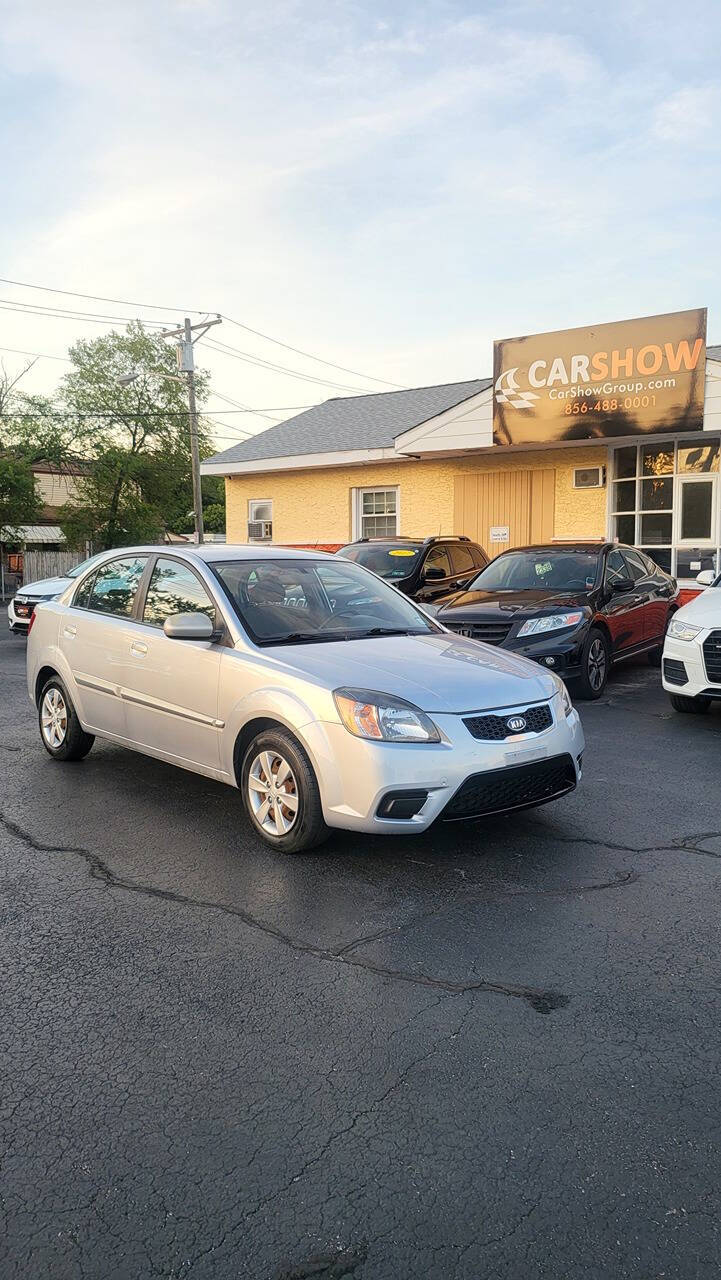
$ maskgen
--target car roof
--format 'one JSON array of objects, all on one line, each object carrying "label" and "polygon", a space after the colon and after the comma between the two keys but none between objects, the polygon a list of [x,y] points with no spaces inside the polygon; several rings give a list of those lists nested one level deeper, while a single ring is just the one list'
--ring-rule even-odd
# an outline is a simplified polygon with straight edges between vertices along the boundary
[{"label": "car roof", "polygon": [[333,559],[330,554],[320,551],[311,551],[273,545],[210,543],[198,546],[193,544],[176,545],[152,544],[119,547],[113,548],[103,554],[112,559],[141,554],[155,554],[211,563],[233,560],[291,559]]},{"label": "car roof", "polygon": [[595,552],[599,553],[607,549],[615,548],[617,544],[607,542],[579,541],[577,542],[542,544],[532,544],[524,546],[509,548],[508,551],[527,551],[539,553],[560,552],[582,552],[586,553]]}]

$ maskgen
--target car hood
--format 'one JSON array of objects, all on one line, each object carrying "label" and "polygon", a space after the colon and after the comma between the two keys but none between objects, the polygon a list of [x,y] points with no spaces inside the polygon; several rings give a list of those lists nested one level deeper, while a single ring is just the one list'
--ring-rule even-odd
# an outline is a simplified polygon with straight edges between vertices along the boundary
[{"label": "car hood", "polygon": [[438,613],[438,621],[451,624],[455,616],[502,617],[509,621],[519,614],[525,617],[543,616],[567,609],[590,607],[589,593],[580,591],[565,591],[536,589],[515,592],[471,590],[460,593],[444,604]]},{"label": "car hood", "polygon": [[454,713],[522,705],[551,698],[558,688],[557,679],[533,662],[494,647],[442,633],[428,635],[383,637],[267,648],[263,650],[264,656],[276,659],[280,668],[297,677],[309,677],[328,688],[348,687],[394,694],[430,713]]},{"label": "car hood", "polygon": [[721,587],[709,587],[682,607],[674,616],[678,619],[705,628],[714,628],[721,627]]},{"label": "car hood", "polygon": [[25,584],[15,593],[21,597],[26,596],[47,598],[61,593],[74,581],[68,577],[56,577]]}]

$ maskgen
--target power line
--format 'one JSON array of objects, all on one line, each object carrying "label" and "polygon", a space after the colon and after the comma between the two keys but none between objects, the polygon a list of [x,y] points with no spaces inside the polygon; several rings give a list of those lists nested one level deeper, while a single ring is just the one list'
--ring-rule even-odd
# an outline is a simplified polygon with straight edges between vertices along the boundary
[{"label": "power line", "polygon": [[[197,315],[208,315],[208,311],[183,307],[165,306],[115,298],[101,295],[91,295],[77,291],[64,290],[0,277],[0,283],[6,283],[13,286],[94,301],[108,302],[112,304],[138,308],[144,310],[151,309],[169,312],[190,312]],[[397,389],[404,389],[400,384],[363,373],[324,359],[271,336],[231,317],[223,314],[223,320],[264,340],[272,343],[303,357],[361,378]]]},{"label": "power line", "polygon": [[216,341],[206,340],[206,346],[218,352],[232,357],[255,366],[308,382],[338,390],[364,395],[373,394],[366,388],[351,386],[310,375],[305,375],[299,372],[252,355]]},{"label": "power line", "polygon": [[153,309],[168,312],[191,312],[198,315],[208,314],[207,310],[203,311],[186,307],[166,306],[131,301],[98,295],[90,295],[76,291],[72,291],[27,283],[0,277],[0,282],[15,286],[43,292],[48,292],[65,296],[78,297],[88,300],[105,302],[109,302],[118,305],[137,307],[143,309]]},{"label": "power line", "polygon": [[0,351],[29,356],[33,356],[36,358],[42,358],[71,363],[68,357],[65,357],[43,353],[31,352],[18,349],[9,348],[0,346]]},{"label": "power line", "polygon": [[254,335],[299,355],[343,372],[398,389],[404,389],[401,385],[387,380],[378,378],[329,361],[297,348],[275,338],[221,313],[224,320],[229,323]]},{"label": "power line", "polygon": [[59,319],[76,322],[89,322],[106,324],[110,322],[116,322],[127,324],[135,320],[139,323],[154,328],[161,329],[165,326],[163,322],[140,317],[116,316],[70,309],[46,307],[42,308],[35,304],[27,304],[8,299],[0,299],[0,308],[31,317],[39,317]]}]

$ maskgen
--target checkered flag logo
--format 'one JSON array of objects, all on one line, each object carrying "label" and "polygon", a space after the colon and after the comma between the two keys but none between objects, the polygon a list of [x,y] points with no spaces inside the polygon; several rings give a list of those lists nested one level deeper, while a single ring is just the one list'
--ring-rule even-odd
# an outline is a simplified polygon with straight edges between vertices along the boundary
[{"label": "checkered flag logo", "polygon": [[533,403],[540,398],[538,394],[532,391],[521,391],[520,386],[515,377],[519,367],[515,367],[501,374],[495,383],[496,399],[499,404],[508,404],[512,407],[519,409],[529,409],[533,407]]}]

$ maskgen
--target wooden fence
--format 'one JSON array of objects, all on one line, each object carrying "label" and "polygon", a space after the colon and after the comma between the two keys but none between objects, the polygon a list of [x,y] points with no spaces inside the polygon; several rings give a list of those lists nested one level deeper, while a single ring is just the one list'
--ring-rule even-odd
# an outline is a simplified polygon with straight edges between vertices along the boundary
[{"label": "wooden fence", "polygon": [[71,568],[78,564],[84,557],[83,552],[60,549],[43,549],[45,550],[25,551],[23,558],[23,581],[24,585],[43,579],[62,576]]}]

